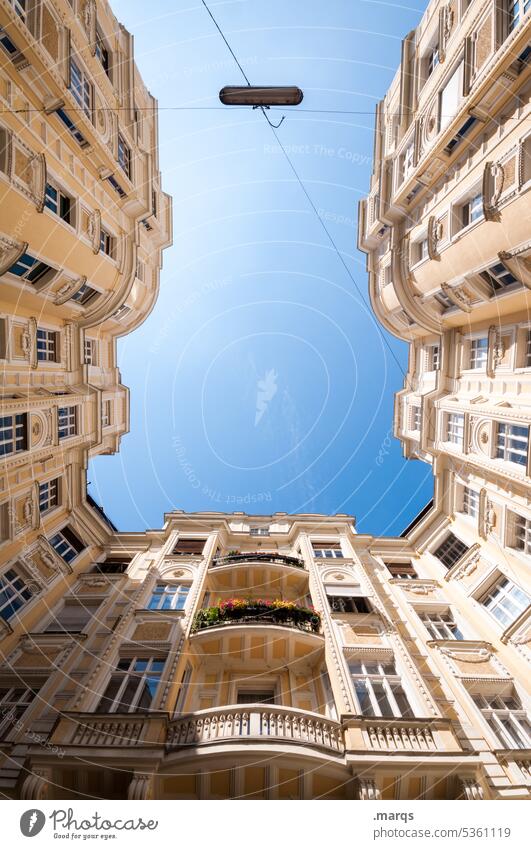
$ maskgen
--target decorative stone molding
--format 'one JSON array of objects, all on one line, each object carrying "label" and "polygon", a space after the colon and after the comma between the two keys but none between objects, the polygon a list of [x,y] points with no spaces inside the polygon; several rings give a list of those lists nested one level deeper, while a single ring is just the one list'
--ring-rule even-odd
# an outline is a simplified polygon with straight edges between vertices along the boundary
[{"label": "decorative stone molding", "polygon": [[154,775],[147,773],[135,773],[129,785],[127,798],[130,800],[147,800],[153,798]]},{"label": "decorative stone molding", "polygon": [[58,569],[64,574],[70,574],[73,572],[72,568],[63,558],[59,556],[55,550],[50,544],[47,538],[42,534],[38,536],[39,549],[41,558],[46,565],[51,569],[57,570]]},{"label": "decorative stone molding", "polygon": [[502,363],[505,351],[500,328],[495,325],[490,325],[488,332],[488,343],[487,366],[487,373],[490,378],[494,377],[496,368]]},{"label": "decorative stone molding", "polygon": [[[430,641],[430,644],[437,645],[441,653],[453,660],[460,660],[469,663],[483,663],[489,660],[493,655],[493,650],[491,645],[483,642],[465,641],[460,640],[451,642],[447,641]],[[452,644],[457,642],[457,645]]]},{"label": "decorative stone molding", "polygon": [[381,792],[374,778],[366,777],[362,778],[358,778],[358,798],[361,800],[379,800],[381,797]]},{"label": "decorative stone molding", "polygon": [[439,260],[440,256],[437,249],[438,243],[442,237],[442,225],[435,216],[430,216],[428,220],[427,238],[428,242],[428,254],[430,259],[435,260]]},{"label": "decorative stone molding", "polygon": [[481,548],[479,543],[475,543],[457,562],[447,573],[444,577],[444,581],[459,580],[472,574],[478,567],[481,556]]},{"label": "decorative stone molding", "polygon": [[484,797],[483,789],[475,778],[461,778],[459,779],[463,789],[463,794],[466,799],[471,800],[482,800]]},{"label": "decorative stone molding", "polygon": [[388,582],[398,586],[404,591],[410,592],[419,595],[428,595],[436,591],[440,585],[435,581],[427,581],[420,579],[393,579]]},{"label": "decorative stone molding", "polygon": [[446,48],[451,35],[454,22],[454,12],[450,3],[448,3],[439,10],[439,33],[438,44],[439,62],[444,62],[446,57]]},{"label": "decorative stone molding", "polygon": [[503,251],[498,253],[498,258],[507,269],[521,282],[527,287],[531,289],[531,243],[528,243],[512,251]]},{"label": "decorative stone molding", "polygon": [[499,221],[498,203],[503,190],[504,174],[504,170],[501,164],[490,161],[485,163],[482,185],[483,213],[486,221]]},{"label": "decorative stone molding", "polygon": [[27,251],[28,247],[28,242],[24,242],[16,241],[4,236],[0,236],[0,275],[2,275],[17,262],[21,255]]},{"label": "decorative stone molding", "polygon": [[492,533],[496,525],[497,518],[495,509],[493,503],[489,500],[487,490],[482,488],[479,494],[479,533],[482,539],[487,539],[490,533]]},{"label": "decorative stone molding", "polygon": [[11,634],[13,630],[7,621],[0,617],[0,641]]},{"label": "decorative stone molding", "polygon": [[38,365],[37,354],[37,321],[35,317],[29,317],[27,328],[22,334],[21,340],[22,344],[22,348],[27,359],[31,369],[36,369]]},{"label": "decorative stone molding", "polygon": [[47,769],[38,768],[33,768],[30,774],[27,775],[21,787],[21,799],[26,800],[46,800],[48,796],[51,779],[51,771]]},{"label": "decorative stone molding", "polygon": [[74,280],[70,280],[64,283],[56,292],[54,298],[54,304],[58,305],[62,305],[80,290],[87,281],[87,277],[83,275],[79,278]]},{"label": "decorative stone molding", "polygon": [[451,286],[443,281],[441,284],[441,289],[445,295],[447,295],[453,303],[463,311],[469,313],[472,309],[472,302],[466,293],[463,286]]},{"label": "decorative stone molding", "polygon": [[97,17],[96,0],[86,0],[83,6],[82,15],[83,24],[86,32],[90,47],[91,54],[95,56],[96,49]]},{"label": "decorative stone molding", "polygon": [[92,251],[96,256],[100,251],[101,229],[101,214],[100,210],[94,210],[89,219],[89,230],[88,234],[91,241]]}]

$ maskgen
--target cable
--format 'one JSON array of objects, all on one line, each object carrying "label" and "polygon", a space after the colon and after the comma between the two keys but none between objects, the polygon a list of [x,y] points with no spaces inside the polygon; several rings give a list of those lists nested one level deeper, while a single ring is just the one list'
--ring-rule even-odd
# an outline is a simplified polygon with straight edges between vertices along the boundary
[{"label": "cable", "polygon": [[[287,161],[294,175],[335,252],[348,275],[362,301],[365,301],[360,289],[332,236],[320,215],[313,201],[302,180],[276,132],[276,128],[268,121],[275,138]],[[371,311],[369,314],[383,341],[403,376],[406,377],[405,373],[402,367],[378,323]],[[250,85],[248,78],[230,46],[221,29],[217,23],[205,0],[201,0],[216,26],[247,82]]]},{"label": "cable", "polygon": [[224,41],[227,47],[239,68],[246,81],[249,86],[252,86],[243,68],[237,58],[228,41],[208,6],[205,0],[202,0],[203,6],[204,6],[213,22]]}]

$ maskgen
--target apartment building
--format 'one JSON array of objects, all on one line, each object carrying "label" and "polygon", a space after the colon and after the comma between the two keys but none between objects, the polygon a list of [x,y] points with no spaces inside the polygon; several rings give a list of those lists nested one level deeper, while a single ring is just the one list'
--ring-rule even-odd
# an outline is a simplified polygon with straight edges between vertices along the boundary
[{"label": "apartment building", "polygon": [[150,312],[157,297],[163,250],[171,242],[171,201],[161,188],[158,160],[157,104],[145,87],[134,62],[132,37],[116,20],[106,2],[74,0],[0,0],[0,559],[7,571],[1,576],[0,637],[17,630],[15,597],[26,600],[47,586],[54,596],[71,567],[64,565],[90,542],[99,541],[91,509],[87,505],[85,472],[90,456],[116,452],[129,424],[129,399],[116,362],[116,339],[136,328]]},{"label": "apartment building", "polygon": [[[507,587],[521,596],[520,616],[508,615],[503,643],[515,646],[522,659],[521,682],[529,681],[529,622],[531,529],[529,428],[531,424],[531,296],[531,193],[531,3],[522,2],[454,2],[430,2],[418,28],[403,39],[401,67],[376,111],[374,165],[369,196],[360,203],[358,245],[367,255],[370,295],[375,314],[386,329],[409,344],[409,361],[403,389],[395,395],[394,434],[401,440],[405,456],[431,463],[434,472],[435,500],[448,520],[448,537],[438,552],[444,560],[449,553],[447,581],[458,584],[473,599],[484,578],[484,570],[477,571],[476,554],[483,563],[483,550],[496,568],[486,589],[494,607]],[[469,566],[450,561],[465,550],[476,552]]]},{"label": "apartment building", "polygon": [[525,666],[528,661],[525,611],[531,600],[524,590],[525,563],[500,563],[491,541],[478,539],[465,517],[452,521],[437,502],[401,537],[380,539],[356,533],[353,517],[309,515],[248,516],[243,513],[169,513],[162,529],[136,533],[116,533],[93,508],[93,537],[101,537],[76,555],[58,552],[53,565],[61,575],[59,592],[35,589],[27,598],[19,587],[16,617],[25,627],[3,639],[0,672],[2,718],[0,788],[14,798],[313,799],[496,799],[529,798],[531,729],[526,718]]}]

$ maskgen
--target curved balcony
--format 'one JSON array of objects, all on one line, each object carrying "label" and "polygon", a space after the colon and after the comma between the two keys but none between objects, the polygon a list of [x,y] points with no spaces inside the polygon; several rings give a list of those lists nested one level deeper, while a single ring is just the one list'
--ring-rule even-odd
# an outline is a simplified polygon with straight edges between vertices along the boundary
[{"label": "curved balcony", "polygon": [[312,608],[300,606],[294,603],[278,599],[270,601],[265,600],[240,599],[236,598],[223,601],[217,606],[202,609],[197,612],[192,627],[192,634],[205,629],[228,626],[252,624],[257,625],[278,625],[286,627],[295,628],[308,633],[318,634],[320,630],[321,620],[320,614]]},{"label": "curved balcony", "polygon": [[259,551],[255,552],[234,553],[223,556],[213,558],[213,567],[218,567],[230,565],[239,565],[248,562],[257,563],[257,562],[270,564],[281,565],[296,568],[304,569],[304,563],[302,559],[294,556],[281,554],[276,552]]},{"label": "curved balcony", "polygon": [[321,749],[340,754],[344,751],[343,738],[340,724],[321,715],[287,707],[261,704],[235,705],[195,712],[172,721],[168,732],[167,747],[173,749],[194,746],[238,741],[267,743],[279,740],[283,742]]}]

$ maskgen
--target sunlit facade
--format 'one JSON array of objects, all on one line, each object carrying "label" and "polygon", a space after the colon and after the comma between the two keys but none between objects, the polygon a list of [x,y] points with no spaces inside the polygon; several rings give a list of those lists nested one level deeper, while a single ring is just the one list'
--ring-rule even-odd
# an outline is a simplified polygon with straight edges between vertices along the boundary
[{"label": "sunlit facade", "polygon": [[[115,19],[106,2],[0,0],[0,560],[33,596],[47,586],[53,592],[61,591],[56,581],[70,570],[61,555],[79,553],[88,539],[95,542],[92,513],[87,504],[85,473],[89,457],[118,451],[121,436],[129,429],[129,397],[116,364],[116,339],[139,325],[149,313],[157,297],[162,251],[171,241],[171,201],[161,188],[158,166],[157,105],[144,86],[133,59],[132,37]],[[15,604],[2,576],[0,637],[10,634]]]},{"label": "sunlit facade", "polygon": [[136,533],[115,533],[94,509],[91,542],[72,560],[66,552],[58,581],[23,601],[17,612],[17,628],[2,644],[4,662],[0,670],[4,761],[0,771],[1,791],[18,798],[105,798],[456,799],[523,798],[529,796],[529,726],[525,717],[522,669],[526,659],[524,611],[530,600],[504,564],[500,568],[488,540],[477,541],[464,519],[451,522],[441,509],[433,508],[404,537],[380,539],[356,533],[352,516],[280,515],[256,517],[234,513],[168,513],[163,529]]},{"label": "sunlit facade", "polygon": [[[531,141],[531,6],[528,2],[431,2],[418,28],[403,41],[401,66],[376,115],[374,167],[369,195],[360,205],[358,246],[367,254],[370,294],[374,311],[387,330],[409,343],[409,361],[403,389],[395,395],[394,434],[402,441],[405,457],[422,459],[433,466],[435,487],[434,506],[445,518],[449,535],[447,585],[465,603],[487,604],[498,621],[484,636],[487,650],[500,659],[501,646],[513,646],[519,660],[513,674],[522,687],[529,682],[530,647],[531,459],[529,448],[531,372],[531,248],[530,235]],[[489,701],[500,683],[496,675],[482,694]],[[450,559],[466,549],[473,554],[467,566],[467,556],[452,567]],[[529,753],[517,757],[523,776],[529,768]],[[505,770],[509,761],[501,751],[498,760]]]}]

